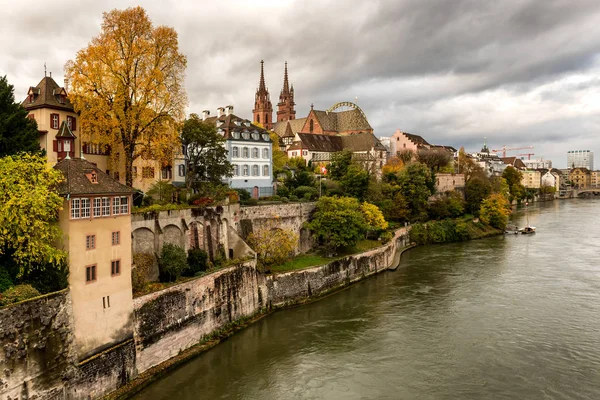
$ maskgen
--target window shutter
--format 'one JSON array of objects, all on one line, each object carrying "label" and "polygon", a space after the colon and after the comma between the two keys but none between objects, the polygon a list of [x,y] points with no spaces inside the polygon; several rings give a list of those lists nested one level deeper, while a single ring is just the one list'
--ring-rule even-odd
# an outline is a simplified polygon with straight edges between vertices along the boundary
[{"label": "window shutter", "polygon": [[54,114],[50,114],[50,126],[53,130],[54,129],[53,118]]},{"label": "window shutter", "polygon": [[76,117],[72,117],[72,131],[75,131],[76,129]]},{"label": "window shutter", "polygon": [[54,152],[58,152],[58,142],[57,140],[53,140],[53,150]]}]

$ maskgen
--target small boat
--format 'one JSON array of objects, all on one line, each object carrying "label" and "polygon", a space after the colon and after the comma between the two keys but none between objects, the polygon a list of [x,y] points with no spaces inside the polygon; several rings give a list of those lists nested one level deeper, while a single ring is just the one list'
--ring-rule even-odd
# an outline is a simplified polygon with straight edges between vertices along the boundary
[{"label": "small boat", "polygon": [[531,226],[526,226],[526,227],[521,229],[520,232],[522,234],[534,234],[536,228]]}]

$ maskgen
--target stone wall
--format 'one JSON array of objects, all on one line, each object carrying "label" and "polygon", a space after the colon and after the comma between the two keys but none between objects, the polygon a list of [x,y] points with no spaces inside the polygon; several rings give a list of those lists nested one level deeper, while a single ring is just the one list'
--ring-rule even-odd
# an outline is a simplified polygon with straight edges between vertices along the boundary
[{"label": "stone wall", "polygon": [[73,331],[69,291],[65,290],[59,292],[6,307],[0,309],[0,389],[0,399],[26,399],[36,396],[40,398],[60,398],[64,395],[63,379],[67,379],[74,361],[72,348],[73,340]]},{"label": "stone wall", "polygon": [[392,265],[397,251],[401,248],[408,245],[409,241],[407,229],[400,229],[395,234],[393,239],[386,245],[361,254],[349,256],[318,267],[276,275],[270,275],[266,279],[268,306],[275,308],[302,301],[312,297],[318,296],[332,290],[349,284],[387,269]]},{"label": "stone wall", "polygon": [[270,221],[277,217],[279,227],[283,229],[291,230],[299,235],[299,242],[296,250],[301,253],[308,251],[313,247],[313,243],[312,238],[308,231],[303,226],[309,219],[316,206],[316,203],[289,203],[285,204],[280,204],[266,205],[247,207],[241,207],[240,211],[239,226],[238,233],[245,241],[249,234],[256,230],[264,227]]},{"label": "stone wall", "polygon": [[206,336],[233,321],[256,313],[263,305],[259,278],[256,270],[252,264],[233,267],[150,294],[134,299],[135,327],[135,336],[137,355],[137,367],[139,373],[176,355],[181,351],[198,343]]}]

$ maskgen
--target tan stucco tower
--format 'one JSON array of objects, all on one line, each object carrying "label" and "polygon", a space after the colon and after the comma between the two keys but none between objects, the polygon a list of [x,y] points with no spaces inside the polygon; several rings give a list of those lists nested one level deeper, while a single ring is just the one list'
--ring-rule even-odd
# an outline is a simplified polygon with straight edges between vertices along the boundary
[{"label": "tan stucco tower", "polygon": [[75,331],[75,346],[79,360],[132,337],[132,319],[133,307],[131,277],[132,250],[131,237],[131,223],[132,189],[115,181],[89,161],[79,158],[65,158],[56,164],[55,168],[63,173],[65,180],[58,187],[59,192],[64,198],[64,205],[59,214],[59,225],[64,234],[63,248],[68,252],[69,276],[69,286],[71,294]]}]

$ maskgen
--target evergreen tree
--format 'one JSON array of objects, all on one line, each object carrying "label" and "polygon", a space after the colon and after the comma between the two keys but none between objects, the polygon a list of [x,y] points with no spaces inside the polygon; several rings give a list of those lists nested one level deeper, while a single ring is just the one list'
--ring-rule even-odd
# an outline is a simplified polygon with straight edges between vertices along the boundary
[{"label": "evergreen tree", "polygon": [[39,143],[39,136],[35,120],[27,118],[28,112],[19,104],[14,102],[14,89],[13,85],[8,84],[6,76],[0,78],[0,157],[15,154],[21,152],[36,152],[40,150]]}]

